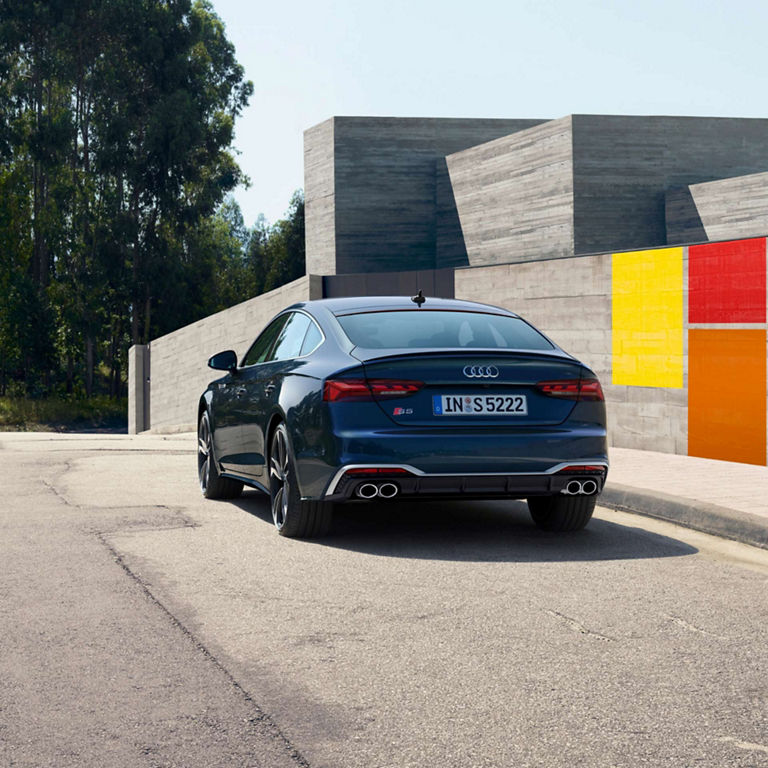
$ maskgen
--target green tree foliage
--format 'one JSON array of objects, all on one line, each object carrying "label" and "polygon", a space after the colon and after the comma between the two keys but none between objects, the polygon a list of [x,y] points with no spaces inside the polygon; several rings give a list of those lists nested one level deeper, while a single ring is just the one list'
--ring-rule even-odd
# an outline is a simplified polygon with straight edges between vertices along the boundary
[{"label": "green tree foliage", "polygon": [[304,200],[302,192],[295,192],[292,198],[287,218],[276,223],[268,235],[265,250],[264,268],[265,276],[262,290],[267,291],[291,281],[305,274],[305,233]]},{"label": "green tree foliage", "polygon": [[231,151],[234,123],[253,93],[219,19],[206,0],[0,0],[0,395],[12,384],[30,392],[60,388],[90,394],[96,387],[118,396],[125,376],[126,351],[130,343],[143,343],[193,320],[303,274],[303,198],[294,195],[287,218],[270,228],[262,221],[249,233],[237,206],[226,194],[245,181]]}]

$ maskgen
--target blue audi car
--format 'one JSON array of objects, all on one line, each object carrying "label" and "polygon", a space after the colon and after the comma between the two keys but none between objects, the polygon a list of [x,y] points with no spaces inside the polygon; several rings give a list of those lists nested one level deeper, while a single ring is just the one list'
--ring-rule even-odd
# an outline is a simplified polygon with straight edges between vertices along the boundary
[{"label": "blue audi car", "polygon": [[280,535],[315,538],[329,532],[335,503],[367,504],[417,499],[526,499],[534,524],[548,531],[581,530],[591,517],[608,470],[605,402],[596,373],[567,353],[521,317],[502,308],[472,302],[425,297],[420,293],[413,297],[363,297],[309,301],[290,306],[274,317],[239,361],[231,349],[212,356],[207,365],[225,374],[211,383],[200,398],[198,412],[198,475],[203,494],[210,499],[236,498],[246,484],[270,495],[273,520]]}]

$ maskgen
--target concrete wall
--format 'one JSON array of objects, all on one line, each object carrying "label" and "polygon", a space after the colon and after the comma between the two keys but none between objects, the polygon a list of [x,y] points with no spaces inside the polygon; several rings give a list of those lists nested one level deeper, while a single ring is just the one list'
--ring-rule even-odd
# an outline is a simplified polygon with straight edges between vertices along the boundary
[{"label": "concrete wall", "polygon": [[667,244],[665,205],[666,192],[673,188],[768,170],[768,119],[677,117],[648,117],[585,115],[573,115],[573,136],[574,254],[581,254],[657,246]]},{"label": "concrete wall", "polygon": [[608,404],[610,445],[686,454],[686,389],[618,386],[612,384],[612,254],[602,254],[593,256],[456,270],[456,297],[503,306],[520,314],[546,333],[560,346],[590,366],[601,380]]},{"label": "concrete wall", "polygon": [[[449,195],[441,195],[438,217],[437,191],[438,163],[448,154],[539,124],[542,120],[511,120],[403,118],[336,117],[305,132],[305,196],[307,208],[307,269],[310,273],[325,274],[434,268],[438,265],[437,250],[438,230],[458,231]],[[453,239],[448,259],[461,262],[463,255],[455,253],[456,243]]]},{"label": "concrete wall", "polygon": [[[768,237],[731,241],[447,270],[307,277],[151,342],[151,382],[150,419],[152,429],[194,427],[196,399],[215,375],[204,366],[209,355],[229,347],[242,354],[271,316],[293,302],[326,296],[393,293],[409,295],[420,285],[427,295],[448,295],[503,306],[519,313],[549,335],[558,344],[593,368],[601,380],[606,395],[611,445],[765,465],[768,452]],[[133,348],[129,356],[131,398],[141,398],[142,366],[148,364],[140,348]],[[141,405],[132,402],[134,427],[139,430]]]},{"label": "concrete wall", "polygon": [[323,298],[332,298],[356,296],[413,296],[421,289],[424,295],[443,298],[454,298],[454,270],[448,268],[439,270],[422,270],[403,272],[392,272],[336,275],[323,277]]},{"label": "concrete wall", "polygon": [[573,211],[573,163],[571,118],[567,117],[524,130],[446,157],[447,165],[469,263],[474,266],[547,258],[573,256],[574,238]]},{"label": "concrete wall", "polygon": [[[322,297],[322,281],[319,276],[309,275],[284,286],[218,313],[152,341],[149,346],[151,365],[151,391],[149,424],[144,426],[153,430],[195,428],[198,400],[208,383],[218,376],[206,364],[209,356],[226,349],[234,349],[240,357],[274,314],[290,304]],[[129,367],[129,381],[136,375]]]},{"label": "concrete wall", "polygon": [[667,243],[689,243],[753,237],[768,234],[768,173],[759,173],[691,185],[667,192],[665,205]]},{"label": "concrete wall", "polygon": [[307,269],[323,275],[485,265],[666,245],[667,239],[666,194],[676,187],[695,189],[704,206],[717,207],[723,195],[752,197],[743,210],[729,206],[729,213],[711,213],[712,238],[755,234],[766,214],[763,178],[706,188],[697,185],[727,178],[768,171],[768,119],[575,115],[552,121],[336,117],[308,130],[305,135],[305,193],[307,208]]},{"label": "concrete wall", "polygon": [[129,348],[128,357],[128,434],[136,434],[149,429],[150,411],[150,357],[148,345],[135,345]]},{"label": "concrete wall", "polygon": [[334,126],[335,120],[332,118],[304,132],[305,219],[305,241],[307,257],[306,269],[308,274],[328,275],[336,272],[335,244],[336,240],[335,215],[335,155]]},{"label": "concrete wall", "polygon": [[610,445],[766,465],[768,396],[767,377],[768,346],[767,285],[768,241],[765,237],[733,241],[456,270],[456,297],[501,305],[521,314],[551,336],[559,345],[592,367],[601,379],[608,404]]}]

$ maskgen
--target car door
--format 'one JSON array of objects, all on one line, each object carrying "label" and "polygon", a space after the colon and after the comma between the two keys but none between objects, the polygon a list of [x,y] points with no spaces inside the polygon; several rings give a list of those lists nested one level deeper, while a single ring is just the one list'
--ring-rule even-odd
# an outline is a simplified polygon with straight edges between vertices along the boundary
[{"label": "car door", "polygon": [[223,471],[231,471],[234,465],[233,460],[240,449],[241,435],[240,417],[238,413],[239,402],[236,397],[237,376],[235,371],[229,373],[223,378],[211,384],[212,393],[213,435],[214,453]]},{"label": "car door", "polygon": [[251,459],[249,468],[250,476],[266,484],[268,478],[264,470],[267,448],[265,438],[268,420],[278,399],[283,379],[292,369],[295,361],[300,355],[305,336],[312,322],[304,312],[290,312],[284,315],[285,320],[275,341],[264,360],[255,364],[249,369],[247,380],[242,383],[246,389],[242,422],[242,432],[243,450]]},{"label": "car door", "polygon": [[276,340],[287,319],[287,315],[281,315],[270,323],[256,339],[243,357],[239,368],[232,372],[227,383],[227,392],[222,394],[227,403],[226,419],[228,427],[226,461],[222,458],[220,462],[224,470],[251,478],[261,472],[254,472],[254,465],[263,460],[263,454],[250,454],[243,440],[244,423],[250,411],[248,399],[251,395],[250,381],[257,374],[258,364],[267,359]]}]

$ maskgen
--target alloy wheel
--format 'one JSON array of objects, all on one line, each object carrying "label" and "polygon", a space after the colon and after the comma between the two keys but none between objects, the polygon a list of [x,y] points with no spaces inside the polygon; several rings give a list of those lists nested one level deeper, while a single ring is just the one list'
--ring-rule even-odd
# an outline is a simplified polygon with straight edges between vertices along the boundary
[{"label": "alloy wheel", "polygon": [[272,441],[272,448],[270,454],[270,485],[272,492],[272,514],[274,523],[279,531],[285,524],[288,512],[290,488],[289,477],[290,466],[288,448],[284,429],[281,424],[277,429]]},{"label": "alloy wheel", "polygon": [[198,473],[201,490],[205,493],[208,487],[210,475],[211,449],[211,434],[207,416],[204,415],[200,422],[198,434]]}]

